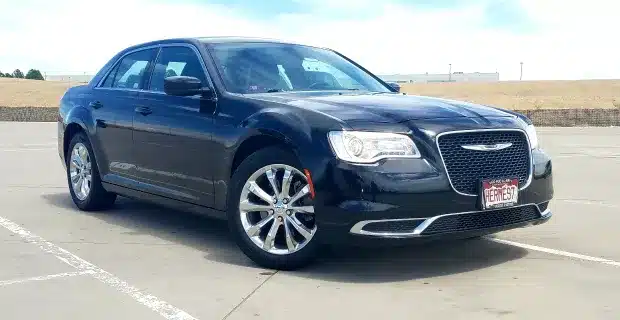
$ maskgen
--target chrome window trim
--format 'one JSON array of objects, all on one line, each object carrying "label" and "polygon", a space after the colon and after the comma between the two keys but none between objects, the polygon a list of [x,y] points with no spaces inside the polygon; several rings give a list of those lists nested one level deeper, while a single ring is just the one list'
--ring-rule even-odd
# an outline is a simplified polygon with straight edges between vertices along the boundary
[{"label": "chrome window trim", "polygon": [[[477,211],[472,211],[444,214],[426,218],[416,218],[394,219],[366,220],[358,222],[350,229],[350,233],[354,234],[381,237],[422,237],[421,233],[425,231],[428,227],[438,219],[448,216],[463,215],[491,211],[495,211],[493,210],[475,210]],[[362,230],[363,227],[371,223],[379,222],[402,221],[409,221],[412,220],[425,220],[411,232],[374,232]],[[549,208],[543,212],[540,211],[538,204],[534,203],[529,203],[506,208],[507,209],[531,206],[535,206],[540,215],[540,219],[549,217],[552,214]],[[501,209],[494,209],[499,210]]]},{"label": "chrome window trim", "polygon": [[500,131],[518,132],[522,133],[525,137],[528,145],[529,161],[530,159],[529,173],[528,178],[524,186],[519,189],[519,192],[527,188],[531,184],[533,177],[533,172],[534,168],[532,151],[530,141],[528,136],[525,130],[521,129],[511,128],[504,128],[500,129],[480,129],[464,130],[448,131],[437,134],[435,138],[435,144],[437,148],[451,188],[457,193],[464,196],[472,196],[477,197],[477,194],[473,194],[463,193],[457,190],[454,186],[451,179],[442,154],[441,149],[439,145],[439,138],[444,135],[464,133],[479,132],[502,132]]},{"label": "chrome window trim", "polygon": [[[152,63],[156,63],[162,49],[166,47],[187,47],[193,50],[199,61],[203,70],[203,72],[207,81],[207,85],[212,89],[216,100],[217,98],[217,93],[214,88],[213,81],[209,73],[203,57],[198,49],[195,45],[188,43],[165,43],[161,44],[153,45],[137,48],[127,52],[117,59],[113,65],[94,86],[93,89],[100,90],[122,91],[148,93],[165,94],[164,92],[144,89],[118,88],[106,88],[101,86],[108,76],[126,56],[137,52],[146,50],[157,49],[157,53]],[[152,76],[152,69],[149,72],[149,78],[147,83],[149,86]]]}]

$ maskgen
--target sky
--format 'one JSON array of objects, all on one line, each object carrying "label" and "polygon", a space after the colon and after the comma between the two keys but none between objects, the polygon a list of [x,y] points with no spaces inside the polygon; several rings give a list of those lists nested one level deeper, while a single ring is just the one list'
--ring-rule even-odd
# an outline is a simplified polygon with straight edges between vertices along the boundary
[{"label": "sky", "polygon": [[559,80],[620,78],[620,41],[617,35],[620,1],[612,0],[262,0],[0,0],[0,72],[11,72],[17,68],[25,72],[32,67],[51,74],[93,74],[117,52],[128,46],[161,38],[227,35],[275,38],[332,48],[348,56],[376,74],[448,73],[450,63],[454,72],[499,72],[501,80],[519,80],[521,62],[523,62],[523,80]]}]

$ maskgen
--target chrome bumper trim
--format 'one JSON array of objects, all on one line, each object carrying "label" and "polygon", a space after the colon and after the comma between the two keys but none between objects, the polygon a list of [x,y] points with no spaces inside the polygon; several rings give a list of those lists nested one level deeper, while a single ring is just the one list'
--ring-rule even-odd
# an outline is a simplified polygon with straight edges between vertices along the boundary
[{"label": "chrome bumper trim", "polygon": [[362,230],[365,226],[372,223],[389,222],[408,221],[427,220],[427,218],[407,218],[403,219],[387,219],[371,220],[367,220],[361,221],[355,224],[349,231],[354,234],[367,235],[382,237],[396,237],[409,236],[413,234],[410,232],[375,232]]},{"label": "chrome bumper trim", "polygon": [[[366,220],[358,222],[350,229],[350,233],[354,234],[381,237],[418,237],[434,222],[438,219],[443,217],[450,216],[468,214],[483,212],[484,211],[469,211],[463,212],[439,215],[427,218],[416,218],[394,219]],[[424,220],[421,224],[410,232],[375,232],[363,230],[364,227],[369,224],[379,222],[413,221],[415,220]],[[551,216],[551,211],[548,209],[541,213],[537,204],[533,203],[529,203],[512,207],[510,208],[515,208],[535,205],[541,215],[541,219]]]}]

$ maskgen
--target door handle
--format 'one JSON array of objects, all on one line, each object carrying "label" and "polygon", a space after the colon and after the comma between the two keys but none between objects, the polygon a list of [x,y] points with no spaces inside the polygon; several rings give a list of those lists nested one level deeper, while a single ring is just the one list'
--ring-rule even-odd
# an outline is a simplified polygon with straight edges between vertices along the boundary
[{"label": "door handle", "polygon": [[104,106],[103,105],[100,101],[94,101],[89,103],[89,107],[93,108],[94,109],[98,109]]},{"label": "door handle", "polygon": [[139,113],[143,115],[147,115],[152,113],[152,112],[151,108],[147,107],[136,107],[135,110],[136,113]]}]

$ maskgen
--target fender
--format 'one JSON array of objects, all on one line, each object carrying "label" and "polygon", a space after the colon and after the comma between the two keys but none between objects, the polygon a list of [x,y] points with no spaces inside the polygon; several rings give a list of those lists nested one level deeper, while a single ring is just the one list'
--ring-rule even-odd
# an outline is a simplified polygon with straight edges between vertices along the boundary
[{"label": "fender", "polygon": [[247,134],[239,142],[238,146],[248,138],[257,135],[267,135],[280,140],[285,144],[291,146],[297,156],[301,156],[305,150],[313,144],[313,141],[310,127],[305,120],[289,110],[277,108],[267,108],[259,111],[241,122],[240,126],[246,129]]},{"label": "fender", "polygon": [[103,155],[98,143],[93,139],[96,137],[95,132],[96,131],[91,112],[83,106],[79,105],[69,109],[70,111],[66,113],[62,111],[67,109],[61,105],[60,111],[62,119],[62,132],[60,132],[61,128],[59,128],[59,134],[62,134],[62,137],[59,137],[59,145],[60,143],[63,149],[59,148],[63,162],[65,161],[64,156],[64,150],[68,147],[69,141],[67,135],[69,128],[72,124],[78,125],[87,135],[91,143],[94,153],[95,160],[100,159]]},{"label": "fender", "polygon": [[276,108],[266,108],[245,120],[242,124],[249,129],[247,132],[253,135],[257,134],[270,136],[279,140],[286,145],[291,147],[292,150],[298,158],[303,169],[307,169],[312,173],[317,173],[321,172],[325,169],[326,165],[325,161],[332,152],[327,137],[327,132],[331,130],[342,130],[343,124],[325,120],[324,126],[311,128],[306,117],[314,117],[318,116],[316,113],[308,114],[287,108],[282,109]]},{"label": "fender", "polygon": [[[220,168],[214,177],[215,189],[215,205],[217,209],[225,210],[229,182],[235,164],[239,161],[238,157],[245,157],[249,149],[251,153],[263,146],[255,143],[265,143],[265,146],[276,143],[289,147],[299,160],[302,168],[312,171],[322,167],[316,159],[326,159],[323,151],[332,153],[325,134],[320,130],[312,130],[306,119],[304,113],[297,110],[287,110],[289,108],[265,107],[241,121],[234,131],[240,133],[225,146],[225,156],[222,164],[216,166]],[[326,126],[331,125],[326,122]]]},{"label": "fender", "polygon": [[66,131],[66,127],[73,123],[77,124],[91,137],[94,133],[94,126],[87,124],[92,123],[92,116],[88,110],[82,106],[78,106],[70,110],[71,111],[65,115],[64,119],[65,129]]}]

